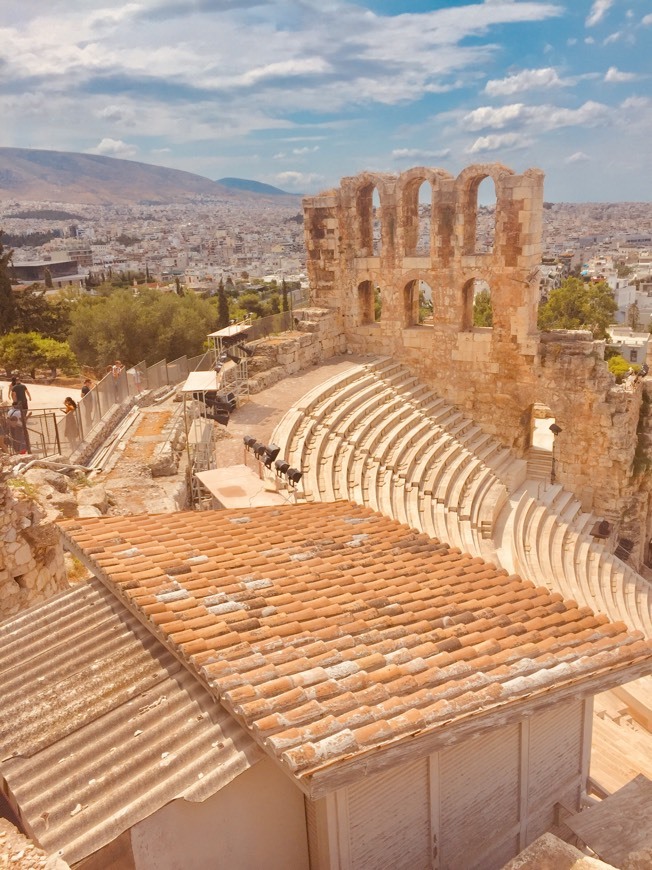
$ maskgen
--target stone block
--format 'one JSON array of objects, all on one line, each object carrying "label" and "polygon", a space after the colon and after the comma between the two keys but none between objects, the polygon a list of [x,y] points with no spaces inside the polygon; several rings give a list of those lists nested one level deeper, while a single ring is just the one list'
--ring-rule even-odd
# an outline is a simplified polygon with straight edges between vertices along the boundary
[{"label": "stone block", "polygon": [[106,491],[102,485],[94,485],[90,487],[81,488],[77,493],[77,501],[79,506],[93,506],[99,510],[100,514],[105,514],[109,507]]},{"label": "stone block", "polygon": [[62,517],[68,518],[72,518],[76,516],[77,506],[77,501],[74,495],[67,493],[61,493],[55,492],[49,502],[52,507],[57,510]]},{"label": "stone block", "polygon": [[97,517],[102,516],[102,512],[96,507],[90,504],[83,504],[78,506],[78,515],[80,518]]}]

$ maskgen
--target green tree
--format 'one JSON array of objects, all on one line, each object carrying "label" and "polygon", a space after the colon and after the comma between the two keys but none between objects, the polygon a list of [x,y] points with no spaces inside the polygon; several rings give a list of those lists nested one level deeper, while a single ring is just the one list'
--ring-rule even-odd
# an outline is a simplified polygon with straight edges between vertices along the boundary
[{"label": "green tree", "polygon": [[289,309],[288,290],[287,284],[285,278],[283,278],[281,287],[282,295],[282,311],[286,313]]},{"label": "green tree", "polygon": [[47,266],[44,271],[44,284],[46,289],[53,289],[53,283],[51,271]]},{"label": "green tree", "polygon": [[195,356],[204,350],[206,336],[215,329],[215,305],[192,294],[180,297],[173,293],[161,293],[153,288],[142,287],[136,297],[129,289],[114,290],[109,296],[82,298],[71,313],[70,345],[81,363],[100,370],[117,358],[132,363],[144,360],[150,365],[163,358],[171,360],[184,355]]},{"label": "green tree", "polygon": [[2,241],[3,232],[0,229],[0,335],[9,332],[12,328],[15,322],[15,301],[9,273],[9,268],[13,253],[12,249],[5,251]]},{"label": "green tree", "polygon": [[473,311],[473,325],[477,327],[493,327],[493,313],[491,299],[491,292],[487,289],[482,289],[474,296]]},{"label": "green tree", "polygon": [[270,313],[261,297],[255,292],[243,293],[239,298],[238,303],[239,308],[246,314],[251,314],[258,318],[263,317]]},{"label": "green tree", "polygon": [[15,312],[14,331],[23,333],[36,332],[45,337],[53,338],[59,341],[66,341],[70,325],[70,313],[72,302],[63,292],[47,297],[41,285],[33,284],[15,294]]},{"label": "green tree", "polygon": [[26,333],[12,332],[0,338],[0,366],[7,371],[18,370],[34,372],[38,367],[61,368],[66,374],[76,374],[79,368],[75,356],[67,343],[43,337],[34,332]]},{"label": "green tree", "polygon": [[628,265],[623,262],[616,263],[617,277],[621,278],[628,277],[632,274],[632,269]]},{"label": "green tree", "polygon": [[641,327],[640,310],[637,302],[635,301],[628,306],[626,317],[626,325],[630,327],[634,332],[639,331]]},{"label": "green tree", "polygon": [[589,329],[595,338],[605,338],[606,328],[612,319],[617,307],[613,294],[607,283],[603,281],[595,282],[585,282],[579,278],[568,277],[559,288],[552,290],[547,301],[539,307],[538,325],[540,330],[569,329]]},{"label": "green tree", "polygon": [[229,306],[223,279],[221,277],[218,287],[218,304],[217,329],[222,329],[228,326],[230,321],[229,310]]}]

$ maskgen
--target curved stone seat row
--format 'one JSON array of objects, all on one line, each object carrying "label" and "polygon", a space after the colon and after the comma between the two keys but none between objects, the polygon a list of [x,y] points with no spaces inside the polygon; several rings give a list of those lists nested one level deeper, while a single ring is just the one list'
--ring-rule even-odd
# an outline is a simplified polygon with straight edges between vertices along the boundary
[{"label": "curved stone seat row", "polygon": [[307,500],[327,500],[347,499],[361,503],[473,554],[493,555],[490,540],[495,521],[510,491],[501,474],[520,461],[472,421],[417,380],[407,369],[389,358],[355,366],[314,388],[285,416],[272,436],[285,459],[303,472],[301,494]]},{"label": "curved stone seat row", "polygon": [[621,620],[648,635],[652,635],[652,584],[615,556],[589,534],[596,519],[592,514],[582,513],[580,502],[559,486],[551,486],[540,498],[523,489],[503,535],[511,541],[513,568],[519,574],[605,614],[615,620]]},{"label": "curved stone seat row", "polygon": [[652,585],[592,538],[588,532],[597,518],[582,511],[578,501],[560,486],[547,486],[536,497],[526,487],[512,506],[508,497],[522,485],[526,465],[457,409],[433,393],[400,364],[389,358],[356,365],[312,389],[281,421],[272,438],[281,448],[281,456],[304,473],[298,496],[307,500],[351,500],[368,506],[465,551],[492,559],[497,557],[493,536],[499,515],[504,525],[502,537],[510,552],[511,564],[506,568],[652,635]]}]

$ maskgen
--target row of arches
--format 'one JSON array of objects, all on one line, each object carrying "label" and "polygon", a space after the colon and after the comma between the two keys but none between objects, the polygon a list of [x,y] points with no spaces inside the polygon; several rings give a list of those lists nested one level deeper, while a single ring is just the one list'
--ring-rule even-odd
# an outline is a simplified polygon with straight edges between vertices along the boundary
[{"label": "row of arches", "polygon": [[[401,290],[402,308],[402,325],[406,327],[434,325],[437,320],[437,313],[434,309],[433,295],[431,286],[423,279],[413,279],[406,282]],[[464,286],[462,292],[462,305],[463,313],[461,329],[467,331],[476,328],[493,328],[493,310],[490,285],[483,279],[470,279]],[[361,324],[380,323],[383,319],[384,291],[370,280],[365,280],[358,285],[357,290],[358,311]]]},{"label": "row of arches", "polygon": [[[410,179],[396,191],[384,190],[380,179],[365,175],[355,189],[355,214],[357,245],[360,255],[381,257],[384,240],[393,239],[398,218],[403,228],[401,255],[408,257],[428,257],[437,255],[437,235],[444,230],[451,230],[455,211],[447,197],[445,203],[441,196],[442,180],[451,178],[439,170],[411,170]],[[486,172],[470,180],[460,191],[460,202],[463,220],[463,254],[490,254],[494,251],[498,202],[496,179],[491,173]],[[401,215],[391,213],[396,192]]]}]

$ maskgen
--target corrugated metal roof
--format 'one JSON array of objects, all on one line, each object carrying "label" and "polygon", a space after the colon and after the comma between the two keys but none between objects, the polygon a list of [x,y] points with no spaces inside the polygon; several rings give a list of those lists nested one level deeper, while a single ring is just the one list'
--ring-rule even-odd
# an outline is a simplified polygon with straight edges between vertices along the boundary
[{"label": "corrugated metal roof", "polygon": [[62,593],[0,625],[0,771],[32,837],[50,853],[61,851],[69,863],[77,862],[177,797],[198,802],[209,797],[262,757],[262,751],[187,669],[96,579]]}]

